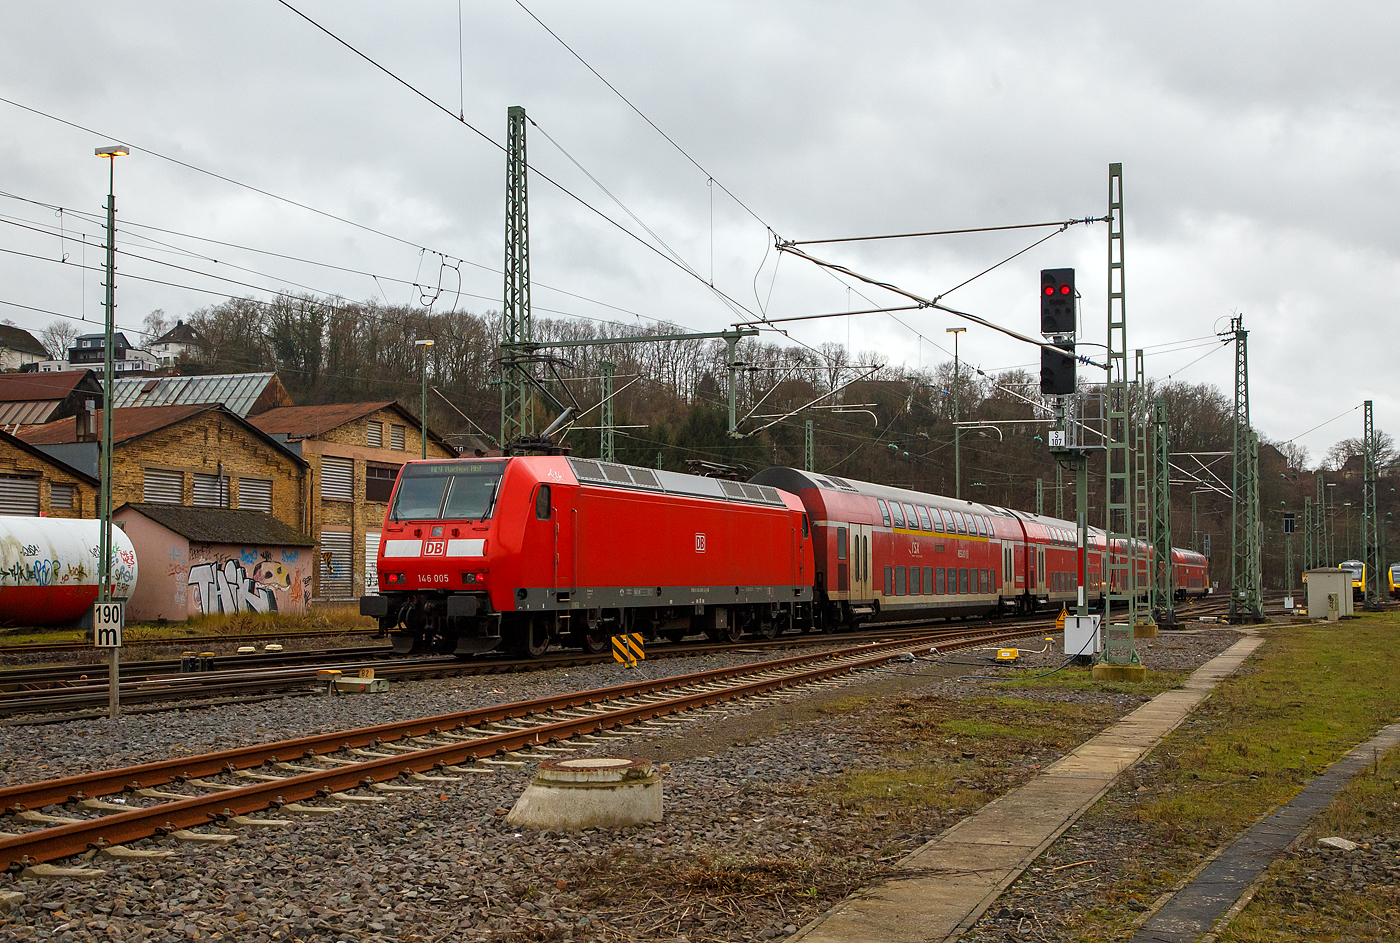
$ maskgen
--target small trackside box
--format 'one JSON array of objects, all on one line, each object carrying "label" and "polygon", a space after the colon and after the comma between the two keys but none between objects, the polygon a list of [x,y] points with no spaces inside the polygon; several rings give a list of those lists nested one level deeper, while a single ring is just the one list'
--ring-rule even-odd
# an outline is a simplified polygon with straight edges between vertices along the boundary
[{"label": "small trackside box", "polygon": [[359,597],[360,615],[381,618],[388,615],[389,603],[388,597],[377,595]]}]

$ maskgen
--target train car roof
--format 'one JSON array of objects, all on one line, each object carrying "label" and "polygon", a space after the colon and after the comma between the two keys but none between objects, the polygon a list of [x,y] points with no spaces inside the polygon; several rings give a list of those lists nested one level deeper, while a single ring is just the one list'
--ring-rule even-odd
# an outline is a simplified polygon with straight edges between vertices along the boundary
[{"label": "train car roof", "polygon": [[795,494],[804,489],[816,489],[910,503],[935,506],[942,509],[967,510],[1001,516],[1010,516],[1005,509],[974,502],[867,482],[857,481],[785,467],[771,467],[756,474],[750,481],[776,487]]},{"label": "train car roof", "polygon": [[567,461],[580,484],[632,490],[639,490],[777,507],[789,507],[779,489],[762,484],[747,483],[587,459],[569,457]]}]

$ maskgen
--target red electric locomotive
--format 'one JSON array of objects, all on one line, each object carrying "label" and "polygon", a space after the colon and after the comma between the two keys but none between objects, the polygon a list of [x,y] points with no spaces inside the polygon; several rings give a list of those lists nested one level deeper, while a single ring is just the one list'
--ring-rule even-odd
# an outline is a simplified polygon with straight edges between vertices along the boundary
[{"label": "red electric locomotive", "polygon": [[747,632],[768,636],[811,619],[813,558],[809,521],[799,500],[772,487],[560,456],[520,457],[410,462],[401,471],[383,524],[378,561],[380,594],[361,598],[361,613],[377,617],[399,652],[428,651],[466,655],[501,647],[536,656],[560,641],[598,653],[612,635],[634,630],[676,639],[695,631],[734,641]]}]

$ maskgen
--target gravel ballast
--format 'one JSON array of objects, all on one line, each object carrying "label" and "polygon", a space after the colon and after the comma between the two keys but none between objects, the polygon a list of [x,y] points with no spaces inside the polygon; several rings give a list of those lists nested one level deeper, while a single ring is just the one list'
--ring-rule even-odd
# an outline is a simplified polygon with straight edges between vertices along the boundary
[{"label": "gravel ballast", "polygon": [[[930,693],[949,699],[982,695],[989,653],[966,651],[856,676],[850,683],[770,704],[740,704],[681,727],[647,731],[575,754],[641,756],[664,765],[665,820],[657,825],[566,834],[511,827],[504,815],[529,781],[533,765],[431,786],[369,806],[349,805],[331,817],[292,817],[292,828],[242,830],[232,845],[210,846],[153,839],[136,846],[177,850],[173,858],[146,862],[94,861],[107,875],[93,882],[0,880],[0,892],[22,892],[25,900],[0,913],[0,937],[10,940],[236,939],[242,941],[515,940],[768,940],[788,936],[843,896],[887,874],[897,860],[950,825],[969,808],[912,822],[897,815],[859,816],[811,797],[810,784],[849,770],[878,767],[887,761],[878,740],[883,701]],[[635,681],[639,673],[610,664],[518,675],[471,676],[394,685],[389,695],[287,698],[242,705],[0,730],[1,783],[27,782],[173,757]],[[1137,643],[1151,670],[1189,672],[1237,640],[1234,631],[1204,626]],[[641,671],[654,678],[783,656],[770,652],[645,663]],[[1107,704],[1119,717],[1145,700],[1136,694],[1060,690],[1016,695]],[[819,714],[821,704],[858,697],[874,699],[851,713]],[[1053,668],[1063,657],[1052,651],[1022,654],[1020,666]],[[1026,777],[1057,756],[1026,756],[1016,774]]]}]

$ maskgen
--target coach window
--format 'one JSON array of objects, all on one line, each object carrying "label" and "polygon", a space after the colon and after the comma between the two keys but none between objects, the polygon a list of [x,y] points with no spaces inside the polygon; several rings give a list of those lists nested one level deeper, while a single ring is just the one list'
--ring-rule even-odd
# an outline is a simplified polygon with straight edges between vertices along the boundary
[{"label": "coach window", "polygon": [[959,534],[968,534],[968,524],[963,512],[954,512],[954,516],[957,524],[957,530]]},{"label": "coach window", "polygon": [[929,508],[933,531],[941,533],[944,532],[944,527],[938,510],[934,508]]},{"label": "coach window", "polygon": [[925,567],[923,570],[923,588],[925,594],[934,594],[934,579],[932,567]]},{"label": "coach window", "polygon": [[909,529],[919,529],[918,519],[914,507],[906,502],[903,506],[908,523]]},{"label": "coach window", "polygon": [[889,565],[884,566],[884,595],[889,596],[893,595],[893,567]]},{"label": "coach window", "polygon": [[541,484],[538,490],[535,505],[535,512],[537,520],[546,520],[550,519],[552,508],[551,486],[547,484]]},{"label": "coach window", "polygon": [[848,531],[846,527],[837,527],[837,559],[843,561],[848,559]]},{"label": "coach window", "polygon": [[918,567],[909,567],[909,595],[922,595],[921,574],[921,569]]},{"label": "coach window", "polygon": [[985,594],[990,592],[990,585],[989,570],[983,567],[980,571],[980,592]]},{"label": "coach window", "polygon": [[959,568],[959,590],[960,594],[969,594],[969,572],[968,568]]},{"label": "coach window", "polygon": [[895,567],[895,595],[900,596],[907,595],[907,568],[903,566]]},{"label": "coach window", "polygon": [[989,591],[995,592],[998,585],[997,578],[997,572],[996,568],[991,568],[990,575],[991,583],[989,589]]},{"label": "coach window", "polygon": [[890,510],[893,517],[894,526],[898,528],[905,528],[905,522],[902,511],[898,502],[890,502]]},{"label": "coach window", "polygon": [[922,529],[926,531],[932,531],[933,527],[927,509],[923,506],[918,506],[917,511]]},{"label": "coach window", "polygon": [[891,516],[886,502],[882,499],[877,499],[877,503],[881,512],[884,526],[888,527],[891,526]]},{"label": "coach window", "polygon": [[935,593],[941,595],[946,594],[945,572],[945,568],[939,566],[935,571],[936,584]]}]

